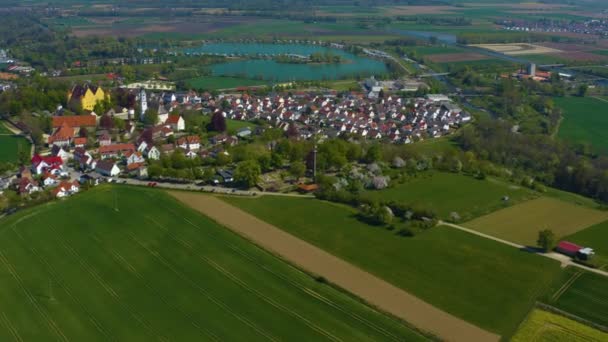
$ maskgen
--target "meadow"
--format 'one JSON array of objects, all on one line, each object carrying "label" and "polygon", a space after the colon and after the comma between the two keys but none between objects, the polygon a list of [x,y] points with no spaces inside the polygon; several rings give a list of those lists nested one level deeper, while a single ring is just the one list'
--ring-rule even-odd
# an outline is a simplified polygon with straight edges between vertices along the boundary
[{"label": "meadow", "polygon": [[604,222],[597,224],[564,238],[564,240],[571,241],[584,246],[593,248],[596,254],[594,258],[597,263],[605,268],[608,266],[608,221],[604,221]]},{"label": "meadow", "polygon": [[375,275],[384,279],[437,307],[487,330],[503,335],[511,334],[533,305],[535,298],[547,288],[561,271],[557,262],[521,251],[493,241],[447,227],[436,227],[412,237],[399,237],[396,232],[364,224],[356,218],[354,209],[333,203],[310,199],[265,196],[257,199],[221,197],[226,201],[293,235],[311,243]]},{"label": "meadow", "polygon": [[510,342],[575,342],[598,341],[608,340],[608,334],[578,322],[556,314],[541,310],[535,309],[530,314]]},{"label": "meadow", "polygon": [[543,197],[506,208],[463,224],[466,227],[513,242],[529,246],[536,246],[536,241],[538,237],[538,231],[545,229],[551,229],[559,239],[608,219],[608,211],[602,211],[548,197]]},{"label": "meadow", "polygon": [[562,109],[563,113],[563,119],[559,128],[558,137],[567,141],[578,144],[590,144],[593,150],[599,153],[608,153],[608,135],[604,133],[608,127],[608,113],[606,110],[608,103],[599,99],[588,97],[583,98],[579,97],[554,98],[556,106]]},{"label": "meadow", "polygon": [[212,340],[216,341],[239,340],[257,341],[280,340],[426,340],[403,323],[380,313],[341,291],[320,282],[188,208],[162,192],[148,189],[102,186],[67,200],[52,203],[18,213],[0,221],[0,277],[2,281],[0,295],[0,340],[35,341],[57,340],[89,341]]},{"label": "meadow", "polygon": [[[363,193],[364,197],[385,201],[398,201],[406,203],[421,205],[433,209],[442,219],[447,219],[453,211],[458,213],[462,220],[468,220],[505,207],[509,205],[535,197],[535,193],[529,189],[509,184],[496,179],[479,180],[472,177],[460,174],[439,172],[426,172],[418,175],[402,184],[383,190],[371,190]],[[502,201],[505,196],[510,197],[508,202]]]},{"label": "meadow", "polygon": [[4,123],[0,122],[0,162],[7,162],[14,163],[19,160],[19,154],[21,150],[30,154],[31,145],[25,138],[13,135],[11,131],[7,129],[4,125]]},{"label": "meadow", "polygon": [[551,290],[543,301],[552,306],[590,322],[604,327],[608,330],[608,318],[606,314],[608,311],[608,277],[572,268],[568,268],[551,287]]}]

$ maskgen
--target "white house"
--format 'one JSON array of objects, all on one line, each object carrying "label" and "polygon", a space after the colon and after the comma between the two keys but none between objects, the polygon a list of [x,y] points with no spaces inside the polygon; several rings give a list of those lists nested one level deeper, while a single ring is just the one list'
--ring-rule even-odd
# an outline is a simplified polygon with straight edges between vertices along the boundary
[{"label": "white house", "polygon": [[179,115],[169,115],[164,123],[164,125],[171,127],[174,131],[184,131],[185,129],[185,122],[183,118]]},{"label": "white house", "polygon": [[160,158],[161,153],[160,152],[155,146],[152,146],[151,148],[147,150],[146,158],[154,160],[159,160]]},{"label": "white house", "polygon": [[143,157],[141,152],[136,151],[134,152],[125,154],[126,160],[127,165],[139,163],[144,163],[145,161],[145,159]]},{"label": "white house", "polygon": [[106,176],[111,177],[117,176],[120,172],[120,170],[115,162],[114,162],[110,160],[102,160],[98,162],[97,162],[95,170],[102,175]]}]

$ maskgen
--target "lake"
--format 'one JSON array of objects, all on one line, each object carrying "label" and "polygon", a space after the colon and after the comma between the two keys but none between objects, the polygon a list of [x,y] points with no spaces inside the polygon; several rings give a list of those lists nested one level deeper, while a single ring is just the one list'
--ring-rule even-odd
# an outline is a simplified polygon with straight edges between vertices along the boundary
[{"label": "lake", "polygon": [[242,56],[270,56],[284,54],[310,55],[316,52],[330,52],[343,57],[345,63],[335,64],[297,64],[281,63],[268,59],[255,59],[234,61],[212,65],[211,70],[214,76],[228,76],[267,80],[280,82],[304,80],[333,80],[359,76],[364,77],[385,74],[388,70],[384,62],[370,58],[358,56],[339,49],[315,45],[293,44],[236,43],[212,43],[196,48],[184,50],[188,54],[212,54]]}]

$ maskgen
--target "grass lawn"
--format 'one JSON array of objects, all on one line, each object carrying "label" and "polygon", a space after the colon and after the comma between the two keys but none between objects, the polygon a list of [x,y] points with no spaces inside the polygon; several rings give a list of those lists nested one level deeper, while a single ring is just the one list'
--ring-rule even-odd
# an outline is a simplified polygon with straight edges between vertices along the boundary
[{"label": "grass lawn", "polygon": [[535,246],[539,231],[543,229],[550,229],[556,234],[557,238],[561,238],[608,219],[608,211],[602,211],[547,197],[543,197],[504,209],[463,224],[463,226],[510,241],[530,246]]},{"label": "grass lawn", "polygon": [[9,162],[13,163],[18,161],[19,157],[19,152],[24,151],[29,154],[31,148],[30,144],[24,137],[16,136],[12,135],[12,132],[5,127],[3,122],[0,122],[0,162]]},{"label": "grass lawn", "polygon": [[511,204],[537,196],[534,192],[525,188],[508,184],[494,179],[480,180],[461,174],[437,172],[427,172],[419,175],[403,184],[387,189],[379,191],[372,190],[364,192],[363,196],[384,201],[392,200],[421,205],[434,209],[441,218],[447,219],[452,212],[457,212],[464,221],[505,207],[502,197],[509,196]]},{"label": "grass lawn", "polygon": [[395,232],[367,225],[356,219],[354,209],[340,205],[311,199],[265,196],[257,199],[222,197],[228,202],[241,208],[278,227],[358,266],[400,287],[437,307],[490,331],[503,335],[512,333],[531,308],[537,296],[544,292],[561,270],[557,262],[531,254],[451,228],[438,227],[409,238],[397,236]]},{"label": "grass lawn", "polygon": [[174,200],[163,192],[146,189],[107,186],[97,188],[73,198],[27,210],[0,221],[0,321],[0,340],[37,341],[57,340],[88,341],[149,341],[153,340],[198,341],[214,340],[219,341],[318,340],[331,339],[348,341],[369,340],[422,340],[426,339],[402,323],[367,307],[347,294],[319,282]]},{"label": "grass lawn", "polygon": [[608,300],[608,277],[570,267],[558,279],[551,287],[551,291],[549,291],[543,301],[559,309],[594,323],[608,328]]},{"label": "grass lawn", "polygon": [[562,316],[538,309],[534,309],[530,314],[517,333],[511,340],[511,342],[576,342],[599,341],[608,340],[608,334],[599,330]]},{"label": "grass lawn", "polygon": [[188,80],[187,83],[192,87],[198,89],[212,90],[223,89],[228,89],[240,87],[265,85],[269,84],[268,81],[231,77],[226,77],[206,76]]},{"label": "grass lawn", "polygon": [[608,103],[602,101],[597,99],[588,97],[584,98],[576,97],[567,97],[563,98],[554,98],[556,106],[562,109],[564,116],[557,136],[563,139],[575,143],[588,143],[592,145],[594,151],[601,153],[608,153],[608,134],[605,133],[608,128]]},{"label": "grass lawn", "polygon": [[608,267],[608,220],[580,231],[572,235],[565,237],[564,240],[571,241],[584,246],[593,248],[596,254],[594,258],[597,261],[599,265],[605,269]]}]

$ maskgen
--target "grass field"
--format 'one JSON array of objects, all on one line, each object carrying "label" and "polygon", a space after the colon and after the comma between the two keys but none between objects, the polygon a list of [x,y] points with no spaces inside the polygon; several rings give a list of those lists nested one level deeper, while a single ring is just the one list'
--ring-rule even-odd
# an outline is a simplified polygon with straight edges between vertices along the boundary
[{"label": "grass field", "polygon": [[601,331],[562,316],[538,309],[534,309],[530,314],[517,333],[511,340],[511,342],[574,342],[603,341],[608,340],[608,334]]},{"label": "grass field", "polygon": [[422,336],[395,320],[379,313],[340,291],[315,280],[181,204],[160,191],[122,187],[100,187],[73,198],[28,210],[0,221],[0,287],[0,341],[37,341],[55,340],[90,341],[113,340],[130,341],[173,340],[177,341],[228,340],[264,341],[273,340],[425,340]]},{"label": "grass field", "polygon": [[530,309],[538,295],[544,292],[560,272],[559,263],[535,255],[529,254],[493,241],[450,228],[438,227],[409,238],[399,237],[395,232],[367,225],[357,220],[352,209],[344,206],[311,199],[267,196],[255,199],[225,197],[223,199],[296,236],[311,243],[396,285],[437,307],[490,331],[502,334],[511,334]]},{"label": "grass field", "polygon": [[30,143],[26,139],[22,137],[12,135],[12,132],[5,127],[3,122],[0,122],[0,162],[9,162],[13,163],[18,161],[20,151],[24,151],[29,154],[31,147]]},{"label": "grass field", "polygon": [[557,237],[561,238],[608,219],[608,211],[602,211],[547,197],[543,197],[503,209],[463,224],[466,227],[510,241],[529,246],[535,246],[539,231],[543,229],[551,229]]},{"label": "grass field", "polygon": [[508,184],[494,179],[480,180],[460,174],[436,172],[430,172],[419,175],[411,180],[391,188],[379,191],[365,191],[364,196],[374,199],[388,201],[392,200],[421,205],[434,209],[440,217],[446,219],[453,212],[457,212],[464,221],[506,207],[502,198],[509,195],[511,204],[537,196],[533,192],[525,188]]},{"label": "grass field", "polygon": [[608,220],[580,231],[572,235],[565,237],[564,240],[571,241],[581,245],[593,248],[596,254],[594,258],[598,264],[604,268],[608,268]]},{"label": "grass field", "polygon": [[239,87],[254,86],[266,85],[269,83],[266,81],[241,78],[229,77],[206,76],[188,80],[187,83],[192,87],[198,89],[212,90],[225,89],[230,89]]},{"label": "grass field", "polygon": [[562,109],[564,116],[557,136],[573,143],[590,143],[595,151],[601,153],[608,153],[608,135],[605,133],[608,128],[608,111],[605,110],[608,108],[608,103],[602,101],[594,98],[567,97],[563,98],[554,98],[556,106]]},{"label": "grass field", "polygon": [[608,300],[608,277],[602,276],[594,273],[583,271],[570,267],[552,285],[546,297],[542,300],[552,306],[591,322],[608,328]]}]

